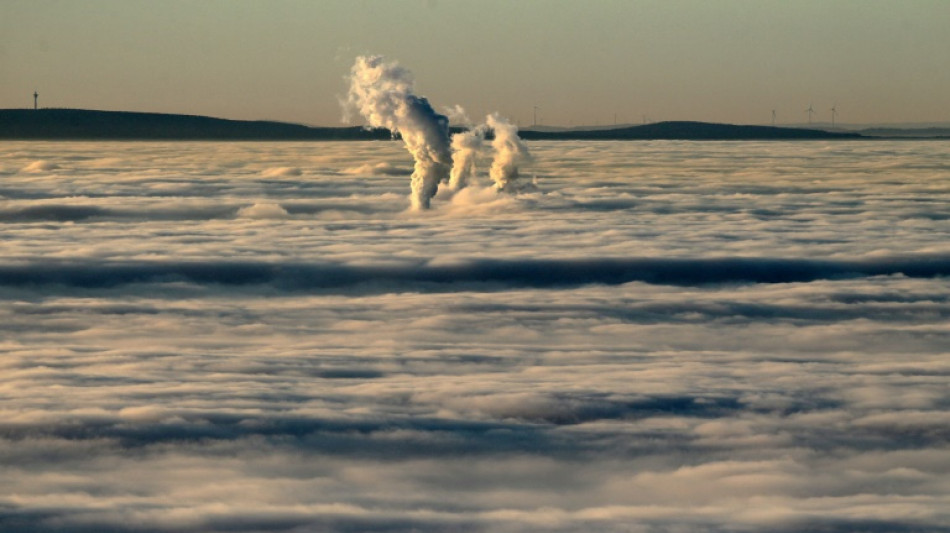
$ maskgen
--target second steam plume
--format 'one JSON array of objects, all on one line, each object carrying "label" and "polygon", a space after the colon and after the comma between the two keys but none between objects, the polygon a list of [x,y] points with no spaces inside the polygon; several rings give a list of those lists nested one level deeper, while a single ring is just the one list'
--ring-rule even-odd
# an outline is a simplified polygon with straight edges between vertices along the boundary
[{"label": "second steam plume", "polygon": [[358,112],[371,127],[385,128],[401,137],[414,160],[414,168],[411,178],[411,201],[413,209],[427,209],[440,184],[447,181],[454,191],[466,187],[475,170],[475,159],[482,149],[486,135],[491,131],[494,135],[491,145],[494,150],[494,158],[489,174],[497,191],[515,192],[523,187],[519,182],[518,165],[529,160],[530,156],[526,146],[518,136],[516,127],[497,114],[488,115],[486,123],[450,136],[448,117],[435,111],[426,98],[413,94],[413,79],[410,72],[395,62],[388,62],[381,56],[358,56],[349,76],[350,85],[344,107]]}]

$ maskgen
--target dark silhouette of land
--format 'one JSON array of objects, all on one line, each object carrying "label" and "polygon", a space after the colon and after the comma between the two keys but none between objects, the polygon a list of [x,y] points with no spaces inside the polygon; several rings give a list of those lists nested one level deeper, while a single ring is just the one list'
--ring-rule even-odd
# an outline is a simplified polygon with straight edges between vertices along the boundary
[{"label": "dark silhouette of land", "polygon": [[[0,139],[41,140],[326,140],[372,140],[393,138],[387,130],[352,127],[315,127],[281,122],[232,120],[190,115],[69,109],[0,109]],[[732,140],[847,139],[864,138],[861,134],[850,132],[833,132],[816,129],[720,124],[697,122],[661,122],[637,126],[597,129],[572,129],[556,131],[525,129],[520,132],[522,138],[532,140]]]},{"label": "dark silhouette of land", "polygon": [[523,139],[546,140],[715,140],[757,140],[800,139],[847,139],[862,138],[861,134],[850,132],[831,132],[823,130],[749,125],[738,125],[685,121],[672,121],[617,128],[586,130],[541,131],[529,129],[521,130],[519,134]]},{"label": "dark silhouette of land", "polygon": [[356,140],[391,139],[389,130],[370,130],[360,127],[311,127],[297,124],[269,121],[241,121],[191,115],[70,109],[0,109],[0,138],[30,140]]},{"label": "dark silhouette of land", "polygon": [[944,127],[925,127],[921,128],[913,127],[909,128],[893,127],[875,127],[863,129],[860,133],[866,136],[896,138],[941,138],[945,139],[950,138],[950,128]]}]

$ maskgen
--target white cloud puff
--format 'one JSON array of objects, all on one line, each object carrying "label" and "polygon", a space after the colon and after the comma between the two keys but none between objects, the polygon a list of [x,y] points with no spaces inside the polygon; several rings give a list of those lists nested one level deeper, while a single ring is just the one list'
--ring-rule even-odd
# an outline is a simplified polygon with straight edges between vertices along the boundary
[{"label": "white cloud puff", "polygon": [[238,210],[238,216],[242,218],[267,219],[274,219],[285,218],[289,216],[288,212],[278,204],[274,203],[256,203],[252,205],[244,207]]},{"label": "white cloud puff", "polygon": [[47,172],[53,170],[58,169],[59,165],[50,161],[42,160],[38,160],[30,163],[23,167],[22,166],[21,172],[26,173],[32,173]]},{"label": "white cloud puff", "polygon": [[264,170],[260,173],[264,177],[273,177],[296,176],[300,176],[302,173],[301,169],[297,167],[273,167]]}]

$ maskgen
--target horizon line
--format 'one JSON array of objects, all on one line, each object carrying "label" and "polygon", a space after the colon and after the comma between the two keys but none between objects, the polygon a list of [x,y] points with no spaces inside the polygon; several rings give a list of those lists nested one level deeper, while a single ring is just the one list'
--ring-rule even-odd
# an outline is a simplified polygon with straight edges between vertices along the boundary
[{"label": "horizon line", "polygon": [[[743,126],[757,126],[781,128],[808,129],[828,128],[839,129],[862,128],[887,128],[908,129],[931,128],[950,128],[950,121],[910,122],[836,122],[832,125],[831,121],[777,123],[773,125],[770,121],[753,123],[723,122],[689,119],[677,119],[673,120],[652,120],[645,122],[632,122],[604,124],[561,125],[533,124],[525,126],[518,126],[520,130],[543,131],[548,129],[573,130],[611,130],[666,123],[696,123]],[[5,111],[50,111],[55,110],[162,115],[196,117],[237,122],[267,122],[294,125],[315,128],[339,128],[366,127],[360,124],[327,125],[268,118],[243,119],[201,114],[176,112],[98,109],[72,107],[13,107],[9,108],[0,108],[0,112]],[[452,127],[463,127],[463,125],[452,125]]]}]

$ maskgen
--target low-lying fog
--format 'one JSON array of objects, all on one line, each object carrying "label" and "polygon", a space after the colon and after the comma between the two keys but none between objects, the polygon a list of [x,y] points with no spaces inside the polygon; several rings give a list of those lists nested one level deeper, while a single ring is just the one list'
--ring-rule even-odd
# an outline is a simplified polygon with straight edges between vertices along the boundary
[{"label": "low-lying fog", "polygon": [[530,142],[533,164],[520,170],[538,189],[511,196],[489,188],[488,161],[478,161],[473,186],[453,194],[442,188],[427,210],[410,210],[409,180],[414,162],[401,143],[79,143],[9,142],[0,147],[0,528],[7,531],[637,531],[946,531],[950,519],[950,152],[947,142]]}]

